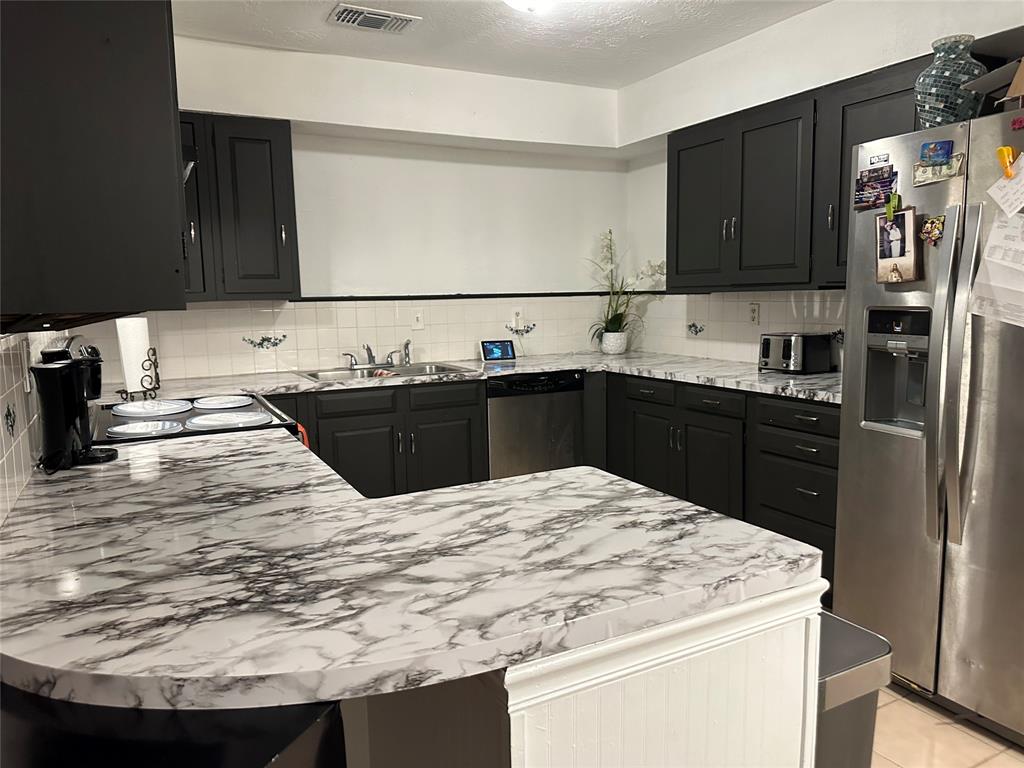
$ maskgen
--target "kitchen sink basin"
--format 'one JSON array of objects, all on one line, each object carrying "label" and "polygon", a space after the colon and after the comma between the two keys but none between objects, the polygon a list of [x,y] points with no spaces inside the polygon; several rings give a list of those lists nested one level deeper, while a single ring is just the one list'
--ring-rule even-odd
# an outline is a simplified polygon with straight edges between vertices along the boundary
[{"label": "kitchen sink basin", "polygon": [[322,382],[384,377],[414,376],[450,373],[469,372],[467,368],[441,363],[420,363],[416,364],[391,366],[369,366],[354,368],[342,368],[319,371],[302,372],[301,375],[314,381]]}]

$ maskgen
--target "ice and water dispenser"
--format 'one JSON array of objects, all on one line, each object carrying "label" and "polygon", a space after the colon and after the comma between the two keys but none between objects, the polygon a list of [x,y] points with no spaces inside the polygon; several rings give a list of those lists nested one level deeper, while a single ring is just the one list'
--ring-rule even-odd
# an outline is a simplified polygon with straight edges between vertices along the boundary
[{"label": "ice and water dispenser", "polygon": [[868,310],[866,342],[865,422],[921,432],[924,428],[931,317],[931,310],[927,308],[877,308]]}]

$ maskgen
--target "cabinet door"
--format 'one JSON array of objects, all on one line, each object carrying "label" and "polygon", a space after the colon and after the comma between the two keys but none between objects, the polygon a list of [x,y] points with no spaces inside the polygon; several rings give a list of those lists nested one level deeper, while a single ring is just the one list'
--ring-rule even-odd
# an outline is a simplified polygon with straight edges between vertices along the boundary
[{"label": "cabinet door", "polygon": [[789,100],[745,112],[740,117],[736,152],[740,159],[739,193],[738,204],[729,214],[729,242],[736,250],[736,270],[733,284],[751,286],[807,283],[810,272],[810,225],[814,128],[814,99],[804,98],[797,100]]},{"label": "cabinet door", "polygon": [[630,428],[631,417],[628,408],[626,394],[626,377],[618,374],[607,374],[606,385],[606,434],[607,446],[606,451],[608,471],[621,477],[630,478],[632,464],[630,442],[627,438]]},{"label": "cabinet door", "polygon": [[677,494],[686,500],[738,519],[743,518],[743,456],[744,424],[740,419],[684,410],[682,418],[682,482]]},{"label": "cabinet door", "polygon": [[219,254],[223,278],[222,293],[224,297],[289,298],[298,296],[298,279],[290,125],[285,121],[217,116],[213,118],[213,139],[216,157],[217,180],[221,237]]},{"label": "cabinet door", "polygon": [[[184,308],[182,174],[170,2],[15,2],[0,4],[0,73],[3,107],[0,111],[0,159],[3,169],[0,239],[3,318],[15,315],[113,313]],[[67,318],[52,318],[52,329],[68,327]]]},{"label": "cabinet door", "polygon": [[345,480],[364,496],[378,498],[406,492],[406,458],[404,450],[404,418],[398,413],[367,416],[357,416],[318,420],[319,456]]},{"label": "cabinet door", "polygon": [[677,432],[676,422],[677,410],[670,406],[632,401],[628,401],[627,411],[628,425],[627,444],[628,464],[626,477],[645,486],[667,493],[678,493],[680,462],[675,443]]},{"label": "cabinet door", "polygon": [[407,419],[408,434],[407,443],[407,473],[409,490],[414,491],[453,486],[486,480],[488,476],[485,410],[476,406],[460,407],[410,413]]},{"label": "cabinet door", "polygon": [[185,235],[185,294],[187,302],[216,299],[214,251],[217,227],[214,216],[213,191],[215,170],[213,150],[210,144],[206,116],[196,113],[181,113],[180,122],[182,148],[191,148],[197,159],[184,186],[185,204],[185,217],[183,228]]},{"label": "cabinet door", "polygon": [[668,142],[667,243],[666,281],[668,289],[710,288],[728,283],[732,265],[728,262],[726,198],[731,194],[730,185],[734,185],[730,150],[726,132],[728,127],[722,120],[670,134]]},{"label": "cabinet door", "polygon": [[[852,148],[857,144],[914,131],[916,127],[914,88],[917,75],[926,67],[930,57],[922,57],[822,89],[818,95],[818,114],[815,142],[815,186],[812,219],[813,283],[824,287],[845,285],[852,176],[861,169],[852,168]],[[886,164],[880,157],[878,165]]]}]

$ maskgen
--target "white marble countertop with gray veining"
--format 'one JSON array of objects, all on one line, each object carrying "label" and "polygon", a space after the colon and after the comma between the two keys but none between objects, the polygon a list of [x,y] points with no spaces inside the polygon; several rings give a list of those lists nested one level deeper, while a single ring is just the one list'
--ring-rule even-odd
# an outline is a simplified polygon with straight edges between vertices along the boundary
[{"label": "white marble countertop with gray veining", "polygon": [[[773,372],[759,373],[756,364],[649,352],[633,352],[612,356],[592,351],[545,355],[533,355],[506,363],[483,363],[478,360],[454,361],[450,364],[466,368],[465,372],[434,375],[369,378],[316,382],[294,372],[278,372],[185,379],[163,379],[160,396],[168,398],[225,394],[240,392],[264,395],[336,390],[365,387],[405,385],[479,379],[510,374],[575,369],[603,371],[712,386],[749,392],[782,396],[834,404],[841,404],[841,372],[796,376]],[[117,402],[115,395],[104,399],[108,402]]]},{"label": "white marble countertop with gray veining", "polygon": [[365,499],[282,429],[125,444],[116,462],[33,476],[0,532],[0,671],[7,684],[49,697],[105,705],[142,708],[243,708],[340,699],[412,688],[514,665],[810,582],[820,576],[819,550],[586,466],[382,499]]}]

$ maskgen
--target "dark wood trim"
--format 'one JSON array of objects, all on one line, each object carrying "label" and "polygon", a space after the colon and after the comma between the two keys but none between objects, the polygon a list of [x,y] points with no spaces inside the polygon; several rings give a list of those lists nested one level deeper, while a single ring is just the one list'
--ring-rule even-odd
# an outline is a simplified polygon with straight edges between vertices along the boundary
[{"label": "dark wood trim", "polygon": [[[289,299],[293,302],[329,301],[384,301],[407,300],[487,299],[532,298],[550,298],[584,296],[597,296],[606,295],[608,291],[581,291],[577,292],[537,292],[458,294],[406,294],[365,296],[361,295],[329,296],[306,296]],[[639,290],[632,293],[636,295],[669,295],[666,290]]]}]

